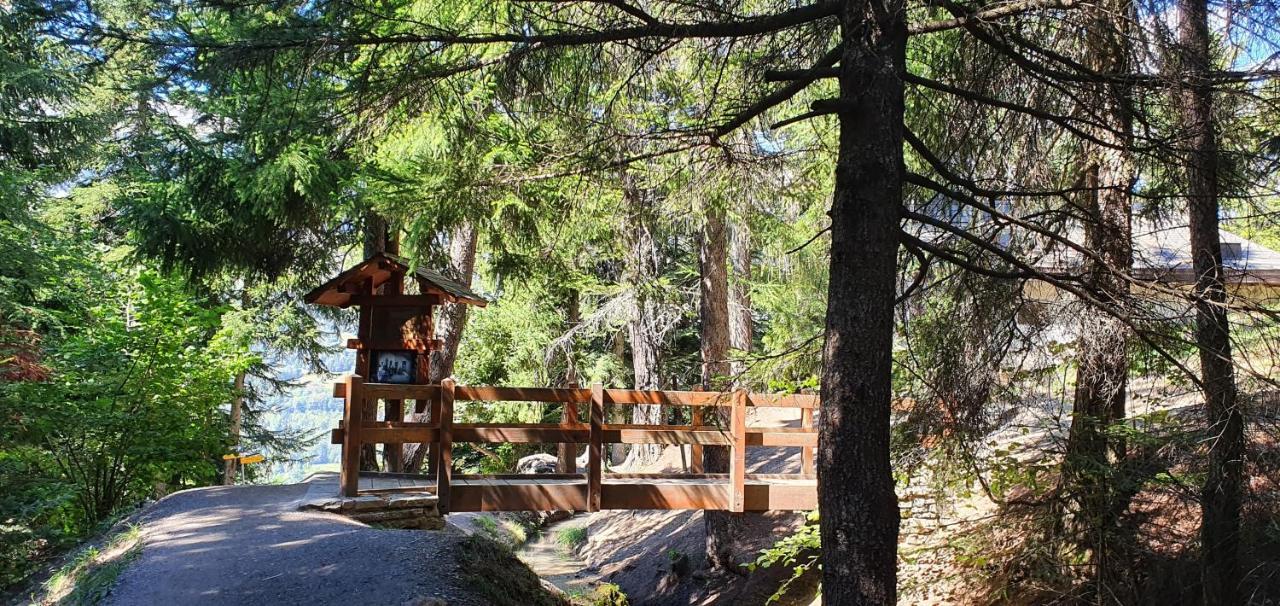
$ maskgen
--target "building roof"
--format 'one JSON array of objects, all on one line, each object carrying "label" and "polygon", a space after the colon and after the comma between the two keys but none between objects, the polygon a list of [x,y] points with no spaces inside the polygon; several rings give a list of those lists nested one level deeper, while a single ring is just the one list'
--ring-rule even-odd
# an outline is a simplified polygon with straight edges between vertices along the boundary
[{"label": "building roof", "polygon": [[352,295],[359,294],[363,284],[367,281],[376,289],[398,275],[414,276],[426,287],[424,294],[437,294],[445,301],[485,307],[488,301],[464,285],[436,271],[424,268],[412,268],[406,259],[385,253],[377,253],[331,279],[308,293],[304,299],[309,303],[347,308],[350,303]]},{"label": "building roof", "polygon": [[[1133,276],[1138,279],[1171,284],[1191,284],[1195,282],[1189,226],[1185,224],[1162,223],[1158,224],[1145,221],[1135,221],[1133,227]],[[1280,253],[1229,231],[1219,230],[1227,282],[1236,285],[1280,286]],[[1080,266],[1081,258],[1079,252],[1059,245],[1038,264],[1041,269],[1062,270]],[[1082,230],[1072,229],[1068,236],[1074,242],[1082,244],[1084,240]]]}]

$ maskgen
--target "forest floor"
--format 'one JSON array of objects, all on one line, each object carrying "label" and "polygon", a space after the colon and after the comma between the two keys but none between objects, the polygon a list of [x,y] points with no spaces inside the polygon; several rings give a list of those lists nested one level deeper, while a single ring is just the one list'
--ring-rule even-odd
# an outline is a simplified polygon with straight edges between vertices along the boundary
[{"label": "forest floor", "polygon": [[[738,514],[733,551],[740,566],[733,572],[710,572],[705,569],[705,537],[702,511],[659,511],[627,510],[578,514],[568,519],[531,529],[524,514],[451,513],[449,523],[469,532],[480,532],[514,547],[518,556],[535,572],[572,596],[588,594],[604,586],[617,586],[628,598],[630,606],[709,606],[717,604],[763,605],[791,571],[784,569],[748,571],[744,565],[753,562],[760,552],[791,533],[803,523],[802,512],[775,512]],[[753,448],[748,450],[749,473],[792,473],[800,471],[799,448]],[[682,472],[687,459],[677,447],[668,447],[658,461],[642,467],[614,468],[610,471],[649,472]],[[799,414],[790,410],[759,409],[750,412],[750,426],[800,426]],[[800,582],[779,604],[783,606],[808,605],[813,599],[814,586]],[[584,529],[571,541],[561,536],[578,528]]]},{"label": "forest floor", "polygon": [[[484,584],[477,582],[475,570],[463,570],[464,562],[482,560],[502,569],[505,579],[515,579],[523,568],[514,557],[500,563],[501,552],[481,547],[483,553],[473,554],[474,540],[455,530],[429,532],[376,529],[333,514],[296,511],[298,504],[310,495],[337,492],[333,477],[325,473],[306,483],[278,486],[215,487],[177,492],[150,506],[139,518],[141,549],[100,603],[124,606],[152,604],[214,605],[271,604],[353,604],[485,606],[495,603]],[[525,576],[534,580],[530,595],[519,595],[515,584],[503,587],[517,604],[558,603],[542,591],[535,577],[524,568]]]}]

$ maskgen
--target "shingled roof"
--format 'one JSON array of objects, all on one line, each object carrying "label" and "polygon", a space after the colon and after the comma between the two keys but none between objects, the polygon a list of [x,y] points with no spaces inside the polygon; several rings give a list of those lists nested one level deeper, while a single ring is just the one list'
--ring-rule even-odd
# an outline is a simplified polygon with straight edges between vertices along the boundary
[{"label": "shingled roof", "polygon": [[394,275],[399,274],[415,277],[426,287],[424,294],[437,294],[445,301],[485,307],[488,303],[483,297],[462,284],[445,276],[439,272],[424,268],[412,268],[406,259],[385,253],[378,253],[341,273],[308,293],[304,298],[308,303],[339,307],[348,307],[352,294],[357,294],[361,284],[370,281],[375,289],[390,280]]}]

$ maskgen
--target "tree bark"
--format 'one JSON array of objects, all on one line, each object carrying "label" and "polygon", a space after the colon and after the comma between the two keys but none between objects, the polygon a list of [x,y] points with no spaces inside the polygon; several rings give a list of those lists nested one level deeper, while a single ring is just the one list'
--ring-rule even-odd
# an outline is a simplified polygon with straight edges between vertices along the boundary
[{"label": "tree bark", "polygon": [[[730,347],[739,352],[750,352],[752,347],[754,327],[750,294],[750,284],[752,269],[751,231],[745,216],[733,224],[729,245],[729,257],[732,268],[733,277],[729,287],[729,333]],[[735,377],[745,371],[745,364],[740,361],[733,361],[730,371]],[[746,207],[745,212],[750,212],[750,208]]]},{"label": "tree bark", "polygon": [[[1108,440],[1106,427],[1126,417],[1129,329],[1121,320],[1093,307],[1081,313],[1078,342],[1078,366],[1071,425],[1064,460],[1064,477],[1076,506],[1076,520],[1081,546],[1090,551],[1096,574],[1105,587],[1115,587],[1114,573],[1119,571],[1109,563],[1110,542],[1121,496],[1113,491],[1110,455],[1121,460],[1126,447],[1121,439]],[[1136,177],[1131,155],[1132,114],[1129,87],[1114,83],[1097,83],[1087,98],[1106,128],[1092,128],[1092,135],[1107,145],[1087,142],[1082,152],[1084,183],[1088,191],[1079,197],[1086,247],[1099,256],[1085,261],[1086,288],[1102,303],[1123,309],[1130,294],[1129,282],[1116,272],[1129,272],[1132,266],[1131,189]],[[1127,73],[1130,69],[1128,35],[1134,6],[1127,0],[1108,0],[1084,10],[1090,11],[1089,28],[1086,32],[1091,67],[1101,73]]]},{"label": "tree bark", "polygon": [[[727,360],[730,346],[730,313],[725,214],[722,208],[712,207],[707,210],[700,240],[699,268],[700,276],[699,334],[701,345],[701,382],[703,390],[716,391],[729,387],[730,365]],[[707,565],[712,568],[737,571],[733,556],[733,515],[724,511],[704,511]],[[729,469],[729,453],[727,448],[706,446],[703,451],[704,468],[707,473],[727,473]],[[728,427],[728,416],[724,407],[708,407],[703,413],[708,424],[721,427]]]},{"label": "tree bark", "polygon": [[[246,372],[240,372],[235,375],[234,382],[235,395],[231,401],[229,417],[229,433],[231,445],[231,453],[239,455],[239,451],[242,428],[242,419],[244,399],[243,395],[246,379]],[[238,461],[234,459],[226,461],[224,468],[224,485],[230,486],[235,484]]]},{"label": "tree bark", "polygon": [[904,88],[901,74],[905,71],[906,17],[903,0],[846,0],[840,11],[841,37],[839,139],[831,217],[831,247],[819,432],[818,465],[823,601],[827,605],[896,604],[896,552],[899,528],[899,513],[890,463],[890,417],[893,331],[899,221],[902,209]]},{"label": "tree bark", "polygon": [[[446,303],[439,308],[436,337],[441,341],[441,348],[430,352],[429,382],[435,385],[452,375],[468,314],[468,306],[460,303]],[[453,229],[450,242],[450,258],[449,277],[469,288],[472,284],[476,258],[477,242],[477,231],[474,223],[466,222]],[[418,444],[406,444],[403,453],[404,470],[409,473],[418,473],[427,457],[428,449]],[[425,400],[416,401],[411,421],[430,422],[430,413]]]},{"label": "tree bark", "polygon": [[[650,291],[656,280],[658,269],[657,251],[652,231],[654,221],[643,192],[632,175],[624,171],[622,178],[625,223],[622,227],[626,248],[626,278],[632,293],[632,304],[628,316],[627,328],[631,354],[635,390],[661,389],[659,372],[660,337],[657,333],[657,304]],[[661,445],[634,445],[630,450],[626,465],[631,466],[652,464],[661,456]],[[662,407],[657,405],[637,405],[633,407],[632,424],[662,424]]]},{"label": "tree bark", "polygon": [[1207,476],[1202,490],[1202,522],[1201,533],[1203,598],[1206,605],[1231,605],[1239,603],[1239,546],[1243,445],[1243,422],[1234,379],[1226,289],[1219,230],[1219,170],[1217,133],[1213,120],[1212,88],[1205,76],[1211,69],[1207,0],[1179,0],[1179,60],[1185,83],[1179,93],[1182,127],[1186,137],[1185,162],[1192,261],[1197,280],[1194,289],[1196,317],[1195,337],[1198,348],[1210,441]]},{"label": "tree bark", "polygon": [[[565,295],[564,307],[566,332],[573,330],[581,321],[581,317],[579,293],[577,289],[570,289]],[[557,447],[559,466],[559,473],[577,473],[576,461],[577,453],[577,445],[573,444],[561,443]],[[562,382],[564,387],[576,387],[578,383],[578,378],[572,340],[566,345],[565,354],[565,371]],[[562,405],[561,423],[579,422],[584,418],[583,413],[590,412],[579,409],[575,418],[569,418],[569,405]]]},{"label": "tree bark", "polygon": [[[386,218],[372,211],[365,211],[365,228],[363,236],[364,255],[366,259],[378,253],[386,252],[398,246],[393,243],[396,239],[389,223]],[[376,471],[380,468],[377,459],[377,448],[375,444],[364,444],[361,448],[361,460],[360,469],[370,471]],[[377,419],[378,413],[378,400],[372,400],[364,404],[362,414],[364,419],[371,420]],[[369,352],[361,350],[357,356],[366,356],[365,373],[368,379],[367,358]]]}]

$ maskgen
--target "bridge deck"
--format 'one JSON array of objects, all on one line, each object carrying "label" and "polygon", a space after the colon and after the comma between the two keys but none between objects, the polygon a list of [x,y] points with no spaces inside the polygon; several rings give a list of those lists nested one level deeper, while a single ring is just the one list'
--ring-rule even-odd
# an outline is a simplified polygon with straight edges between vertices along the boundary
[{"label": "bridge deck", "polygon": [[[582,474],[511,475],[454,475],[451,481],[449,512],[473,511],[568,510],[587,511],[588,479]],[[730,484],[729,474],[603,474],[600,509],[698,509],[729,510]],[[816,479],[806,474],[747,474],[744,483],[744,511],[809,510],[816,508]],[[360,493],[411,492],[435,492],[436,483],[433,477],[422,475],[363,472],[360,477]]]}]

